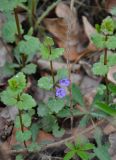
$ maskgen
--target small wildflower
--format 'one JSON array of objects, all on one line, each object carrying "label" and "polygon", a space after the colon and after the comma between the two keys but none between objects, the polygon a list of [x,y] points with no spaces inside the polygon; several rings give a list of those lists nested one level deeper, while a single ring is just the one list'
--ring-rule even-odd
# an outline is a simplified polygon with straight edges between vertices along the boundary
[{"label": "small wildflower", "polygon": [[66,78],[63,79],[59,81],[59,82],[61,86],[66,86],[66,87],[70,85],[70,80]]},{"label": "small wildflower", "polygon": [[62,98],[66,96],[66,92],[64,88],[56,88],[56,96],[60,98]]}]

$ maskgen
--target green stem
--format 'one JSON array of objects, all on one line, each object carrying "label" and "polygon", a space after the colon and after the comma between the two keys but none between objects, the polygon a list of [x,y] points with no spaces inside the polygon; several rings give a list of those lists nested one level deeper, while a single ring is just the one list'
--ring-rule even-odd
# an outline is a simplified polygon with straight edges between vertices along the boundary
[{"label": "green stem", "polygon": [[[22,38],[22,36],[21,32],[19,19],[16,9],[14,9],[15,20],[17,28],[18,36],[19,39],[18,40],[16,43],[17,45],[18,43]],[[23,53],[21,57],[22,57],[22,66],[24,67],[25,66],[26,58],[25,54]]]},{"label": "green stem", "polygon": [[[55,79],[54,74],[53,63],[51,59],[50,62],[50,68],[52,77],[53,83],[53,89],[54,91],[55,83]],[[49,46],[48,45],[49,49],[50,52],[49,52],[51,56],[51,47]]]},{"label": "green stem", "polygon": [[48,6],[47,10],[43,12],[43,13],[37,20],[35,26],[36,29],[38,26],[41,22],[49,13],[49,12],[55,8],[60,1],[61,3],[61,0],[58,0],[55,2],[50,6]]},{"label": "green stem", "polygon": [[32,0],[32,8],[31,12],[32,16],[32,24],[34,27],[35,21],[35,0]]},{"label": "green stem", "polygon": [[[19,116],[21,128],[22,133],[24,133],[24,131],[22,119],[22,113],[20,109],[19,112]],[[27,148],[26,141],[22,142],[24,143],[25,148]]]},{"label": "green stem", "polygon": [[[106,101],[109,105],[109,93],[108,82],[107,75],[105,75],[105,79],[106,87]],[[107,48],[105,48],[104,51],[104,65],[107,65],[107,60],[108,62],[107,57]],[[107,37],[106,38],[107,40]]]},{"label": "green stem", "polygon": [[55,80],[53,67],[53,62],[51,60],[50,63],[51,73],[53,81],[53,86],[55,86]]},{"label": "green stem", "polygon": [[14,9],[15,20],[17,28],[19,40],[22,38],[20,27],[20,24],[18,16],[16,9]]}]

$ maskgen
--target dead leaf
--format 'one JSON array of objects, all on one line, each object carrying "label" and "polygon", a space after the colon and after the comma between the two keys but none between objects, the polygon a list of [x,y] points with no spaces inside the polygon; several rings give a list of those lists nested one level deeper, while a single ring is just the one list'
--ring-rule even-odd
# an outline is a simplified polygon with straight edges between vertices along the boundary
[{"label": "dead leaf", "polygon": [[41,130],[41,132],[40,130],[37,138],[37,143],[39,143],[43,141],[52,141],[53,142],[55,140],[53,136],[52,135],[52,134],[46,132]]},{"label": "dead leaf", "polygon": [[92,43],[93,44],[92,40],[91,39],[92,34],[96,33],[96,31],[94,27],[93,27],[85,16],[82,17],[82,18],[84,26],[85,33],[87,36],[91,44]]},{"label": "dead leaf", "polygon": [[116,65],[110,68],[108,73],[107,76],[108,80],[115,84],[116,84],[116,77],[115,79],[116,75]]},{"label": "dead leaf", "polygon": [[111,134],[110,133],[109,140],[109,141],[111,145],[109,151],[110,155],[115,156],[116,156],[116,132],[115,132]]},{"label": "dead leaf", "polygon": [[44,20],[44,23],[48,31],[52,33],[56,39],[56,44],[57,42],[58,46],[65,49],[64,56],[67,60],[67,58],[71,61],[75,60],[78,56],[77,48],[78,40],[78,26],[77,17],[75,13],[71,11],[69,7],[65,4],[60,2],[56,8],[56,14],[58,18],[51,19],[50,17],[48,20],[48,18]]}]

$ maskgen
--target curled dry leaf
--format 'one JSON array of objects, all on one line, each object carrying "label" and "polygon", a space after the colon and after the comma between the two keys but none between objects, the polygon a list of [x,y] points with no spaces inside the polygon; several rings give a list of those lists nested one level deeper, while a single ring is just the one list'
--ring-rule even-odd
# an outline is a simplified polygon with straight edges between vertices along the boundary
[{"label": "curled dry leaf", "polygon": [[115,79],[116,75],[116,65],[112,67],[111,67],[109,71],[107,76],[108,80],[115,84],[116,84],[116,77]]},{"label": "curled dry leaf", "polygon": [[95,28],[91,25],[85,16],[82,17],[82,18],[84,26],[84,29],[87,36],[91,44],[92,43],[93,44],[91,40],[91,35],[95,33],[96,33],[96,32]]},{"label": "curled dry leaf", "polygon": [[65,4],[64,3],[60,3],[56,8],[56,14],[58,18],[46,18],[44,21],[45,27],[46,25],[47,30],[53,34],[59,47],[64,48],[65,48],[64,56],[67,60],[67,58],[71,61],[75,60],[78,56],[77,48],[78,40],[78,28],[77,17],[75,13],[71,11],[69,7]]}]

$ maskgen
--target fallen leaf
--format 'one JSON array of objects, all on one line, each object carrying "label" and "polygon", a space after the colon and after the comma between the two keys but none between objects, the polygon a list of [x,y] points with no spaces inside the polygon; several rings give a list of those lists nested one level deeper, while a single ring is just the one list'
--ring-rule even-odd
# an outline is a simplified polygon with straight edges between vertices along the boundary
[{"label": "fallen leaf", "polygon": [[54,140],[54,136],[53,138],[52,134],[46,132],[41,130],[41,132],[40,130],[37,138],[37,143],[39,143],[43,141],[52,141],[53,143]]},{"label": "fallen leaf", "polygon": [[54,19],[48,18],[47,17],[44,21],[44,23],[48,31],[52,33],[54,35],[56,42],[58,45],[60,47],[65,49],[64,54],[64,58],[71,60],[69,61],[74,61],[78,56],[77,48],[78,40],[78,26],[77,17],[75,13],[71,11],[69,7],[65,4],[60,2],[56,8],[56,14],[58,18],[52,18]]},{"label": "fallen leaf", "polygon": [[109,71],[107,75],[108,80],[115,84],[116,84],[116,65],[112,67],[109,69]]}]

